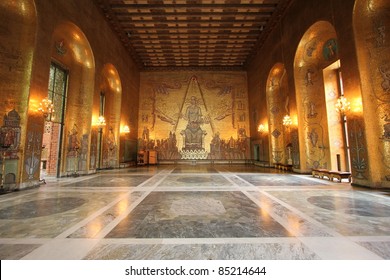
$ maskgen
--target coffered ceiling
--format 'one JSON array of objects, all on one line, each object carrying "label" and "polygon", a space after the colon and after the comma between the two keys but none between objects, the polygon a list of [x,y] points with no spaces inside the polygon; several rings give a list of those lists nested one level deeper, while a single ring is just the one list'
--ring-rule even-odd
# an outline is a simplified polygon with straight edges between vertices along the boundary
[{"label": "coffered ceiling", "polygon": [[292,0],[132,0],[93,0],[103,12],[106,18],[134,59],[141,70],[156,69],[196,68],[217,69],[244,69],[246,65],[256,53],[286,8]]}]

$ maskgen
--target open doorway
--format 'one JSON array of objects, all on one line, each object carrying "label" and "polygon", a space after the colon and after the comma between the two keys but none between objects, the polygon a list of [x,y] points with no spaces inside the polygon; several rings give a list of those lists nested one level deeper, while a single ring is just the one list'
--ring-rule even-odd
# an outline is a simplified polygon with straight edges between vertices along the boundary
[{"label": "open doorway", "polygon": [[45,121],[42,145],[41,168],[41,177],[52,176],[60,177],[60,169],[62,154],[62,145],[64,121],[64,115],[66,102],[66,98],[68,75],[68,71],[56,63],[51,63],[50,70],[48,88],[48,99],[53,105],[53,112],[47,115]]},{"label": "open doorway", "polygon": [[327,116],[328,128],[330,159],[331,170],[346,171],[350,171],[349,149],[346,122],[346,117],[344,113],[336,111],[335,105],[338,99],[344,96],[342,76],[340,65],[340,59],[323,69],[323,71]]}]

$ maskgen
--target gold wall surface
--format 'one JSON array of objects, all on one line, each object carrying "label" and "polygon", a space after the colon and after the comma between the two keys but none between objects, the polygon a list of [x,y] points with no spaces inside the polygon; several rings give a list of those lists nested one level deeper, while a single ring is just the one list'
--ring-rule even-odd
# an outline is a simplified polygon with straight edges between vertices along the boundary
[{"label": "gold wall surface", "polygon": [[[290,132],[291,142],[300,156],[294,167],[297,172],[305,172],[315,166],[332,168],[330,153],[322,151],[329,145],[327,115],[322,97],[327,91],[322,82],[321,70],[337,59],[341,60],[344,94],[351,102],[351,110],[347,115],[353,183],[373,187],[388,187],[390,179],[389,144],[389,93],[390,45],[387,34],[390,29],[389,0],[356,0],[344,0],[298,0],[293,2],[255,55],[248,60],[247,72],[187,71],[143,72],[141,86],[139,70],[96,6],[90,1],[5,0],[0,3],[0,113],[2,117],[14,109],[20,116],[20,143],[17,180],[23,187],[38,184],[40,177],[39,167],[44,120],[37,110],[39,102],[47,96],[50,62],[56,61],[70,71],[68,112],[64,128],[63,144],[62,175],[66,175],[67,169],[66,161],[68,137],[76,124],[78,141],[87,148],[85,172],[95,172],[98,131],[93,122],[99,114],[100,91],[111,81],[114,85],[109,91],[115,92],[115,98],[108,100],[107,119],[113,128],[115,143],[121,146],[116,151],[115,164],[125,159],[135,159],[128,153],[133,153],[137,146],[141,149],[160,149],[159,157],[163,159],[182,159],[186,145],[182,133],[189,123],[184,117],[193,95],[202,114],[199,134],[203,139],[198,155],[188,152],[184,157],[205,157],[215,159],[234,159],[251,158],[248,141],[268,146],[267,151],[272,151],[272,134],[258,134],[257,128],[261,123],[269,127],[271,106],[267,104],[267,91],[270,83],[269,76],[276,62],[283,64],[286,72],[285,85],[290,114],[298,124]],[[312,28],[318,21],[330,23],[334,31],[326,32],[315,49],[311,45],[321,28]],[[337,37],[337,57],[327,60],[329,53],[318,47]],[[272,162],[272,153],[263,152],[261,160]],[[116,74],[106,79],[107,65],[116,70]],[[120,128],[125,125],[130,126],[130,133],[120,136]],[[302,53],[303,64],[295,63],[297,51]],[[312,110],[318,121],[305,120]],[[310,57],[322,56],[322,60],[310,61]],[[309,38],[300,46],[305,33]],[[108,140],[108,125],[103,133]],[[121,93],[115,89],[120,83]],[[59,55],[66,48],[67,54]]]},{"label": "gold wall surface", "polygon": [[150,150],[154,149],[158,151],[160,160],[195,159],[245,159],[250,157],[249,144],[249,122],[246,72],[206,72],[178,71],[176,72],[145,72],[141,73],[140,103],[138,132],[139,144],[139,150]]},{"label": "gold wall surface", "polygon": [[100,93],[104,95],[104,116],[106,121],[106,125],[103,130],[102,149],[102,158],[101,166],[109,168],[117,167],[119,163],[118,158],[119,160],[120,122],[120,115],[122,91],[121,80],[115,66],[111,64],[106,64],[101,74],[101,78]]},{"label": "gold wall surface", "polygon": [[[62,136],[62,162],[60,168],[60,174],[65,175],[76,172],[86,172],[88,169],[88,161],[86,160],[89,156],[88,150],[91,126],[92,105],[94,88],[95,64],[93,53],[87,38],[80,28],[69,22],[65,22],[56,27],[51,41],[52,61],[58,63],[68,71],[68,78],[65,109],[63,122],[64,124],[64,132]],[[61,122],[57,118],[53,122]]]},{"label": "gold wall surface", "polygon": [[[309,172],[312,166],[327,166],[331,169],[330,160],[330,153],[326,150],[329,146],[327,115],[325,107],[325,89],[323,84],[322,69],[339,58],[341,62],[344,92],[345,96],[351,100],[358,100],[360,92],[359,70],[357,66],[352,25],[352,17],[354,0],[337,1],[333,0],[328,1],[312,0],[298,0],[291,4],[282,18],[271,32],[266,41],[250,61],[247,69],[251,122],[251,131],[255,142],[259,136],[254,133],[258,123],[264,123],[268,121],[267,113],[269,109],[265,105],[266,96],[269,73],[276,63],[281,63],[285,66],[287,77],[290,114],[298,127],[291,128],[291,136],[292,144],[298,152],[301,162],[293,166],[296,172]],[[324,35],[317,45],[314,38],[319,35],[319,29],[310,29],[318,22],[327,22],[332,31]],[[334,45],[332,39],[337,39],[337,56],[330,59],[331,49],[321,49],[327,42],[330,47]],[[301,52],[301,65],[296,63],[297,52]],[[304,116],[309,116],[311,109],[313,117],[317,113],[316,117],[305,121]],[[309,39],[302,43],[305,32]],[[305,98],[308,92],[312,92],[311,98]],[[309,43],[313,43],[317,48],[310,48]],[[299,110],[300,119],[296,118]],[[320,56],[321,60],[314,60]],[[300,98],[303,92],[304,98]],[[316,148],[312,147],[315,142]],[[317,124],[315,128],[314,119]],[[310,108],[311,103],[315,104]]]},{"label": "gold wall surface", "polygon": [[323,69],[338,58],[338,49],[336,34],[334,29],[330,22],[320,21],[312,25],[304,35],[298,47],[294,65],[295,69],[294,74],[295,78],[296,96],[297,103],[300,141],[301,159],[301,168],[304,170],[311,170],[311,168],[320,168],[331,169],[330,148],[328,130],[329,130],[327,117],[325,93],[323,74]]},{"label": "gold wall surface", "polygon": [[375,187],[390,187],[390,43],[388,38],[390,27],[390,2],[385,0],[357,0],[354,12],[354,32],[356,39],[356,47],[359,65],[362,92],[363,114],[365,130],[356,135],[366,138],[367,144],[361,148],[366,150],[370,159],[369,163],[360,161],[353,164],[354,168],[358,171],[361,176],[361,184],[366,184],[367,179],[361,171],[368,170],[372,181],[367,183]]},{"label": "gold wall surface", "polygon": [[[21,135],[18,140],[20,145],[18,149],[18,170],[16,176],[17,183],[19,182],[23,168],[22,159],[26,152],[23,144],[26,140],[26,128],[30,87],[30,82],[33,62],[34,46],[35,46],[37,22],[36,11],[34,1],[30,0],[22,0],[16,1],[6,0],[0,2],[0,99],[0,110],[1,122],[4,116],[14,109],[19,114],[20,118]],[[39,169],[39,158],[28,157],[38,163]],[[41,147],[37,147],[39,153]]]},{"label": "gold wall surface", "polygon": [[267,97],[268,119],[268,126],[270,141],[270,151],[272,164],[279,163],[287,164],[292,159],[287,155],[291,155],[291,151],[287,154],[287,146],[291,140],[289,127],[283,125],[283,119],[285,115],[290,115],[289,104],[287,76],[286,70],[283,64],[277,62],[270,72],[267,84]]},{"label": "gold wall surface", "polygon": [[[136,141],[137,137],[138,114],[139,72],[131,57],[96,6],[90,1],[71,1],[22,0],[18,1],[1,1],[0,8],[0,76],[1,80],[0,87],[0,112],[3,116],[14,108],[21,116],[21,142],[19,154],[18,186],[22,188],[39,184],[41,152],[44,118],[37,110],[42,99],[48,96],[49,69],[52,62],[57,63],[69,72],[67,100],[62,142],[61,176],[69,175],[76,168],[83,173],[95,172],[96,165],[96,153],[91,153],[91,149],[96,150],[96,129],[92,127],[93,117],[98,115],[101,80],[100,75],[109,64],[116,69],[116,79],[121,81],[121,93],[116,95],[111,115],[115,115],[110,122],[115,134],[116,145],[119,146],[119,130],[122,122],[130,126],[132,132],[126,136],[129,140]],[[79,144],[77,161],[71,160],[73,152],[69,150],[73,134]],[[115,162],[119,164],[119,159],[123,157],[124,150],[118,148],[115,154]]]}]

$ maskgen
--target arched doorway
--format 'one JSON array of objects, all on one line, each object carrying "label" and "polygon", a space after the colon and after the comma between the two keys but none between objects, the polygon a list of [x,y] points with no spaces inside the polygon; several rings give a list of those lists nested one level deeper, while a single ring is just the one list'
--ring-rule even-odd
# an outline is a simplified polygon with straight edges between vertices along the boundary
[{"label": "arched doorway", "polygon": [[39,146],[35,152],[31,149],[20,149],[26,142],[28,111],[28,104],[30,92],[30,83],[33,64],[33,59],[37,25],[37,18],[35,4],[33,0],[21,0],[17,1],[1,1],[0,6],[0,75],[1,79],[0,88],[0,92],[2,99],[0,106],[0,179],[1,189],[12,189],[21,181],[24,168],[23,160],[28,167],[26,171],[33,177],[33,174],[39,171]]},{"label": "arched doorway", "polygon": [[[364,124],[358,125],[362,118],[361,114],[356,116],[356,121],[358,128],[355,132],[351,130],[352,143],[357,143],[353,154],[352,169],[356,183],[376,187],[390,187],[390,69],[390,42],[387,37],[386,33],[390,27],[390,2],[386,0],[357,0],[354,7],[353,20],[354,33],[356,40],[356,48],[360,73],[360,77],[362,93],[362,100],[364,112],[363,117]],[[359,151],[367,152],[369,162],[365,154],[359,153]]]},{"label": "arched doorway", "polygon": [[48,175],[62,176],[69,175],[76,175],[88,172],[89,145],[92,115],[92,109],[94,86],[95,65],[92,51],[87,39],[81,30],[72,23],[69,22],[59,25],[55,30],[52,37],[52,60],[50,68],[48,88],[48,98],[52,103],[55,111],[46,118],[43,139],[43,159],[47,159],[45,166]]},{"label": "arched doorway", "polygon": [[323,21],[319,21],[311,26],[302,37],[296,52],[294,64],[294,72],[298,118],[299,124],[299,143],[301,170],[308,173],[313,168],[322,168],[335,170],[339,169],[344,171],[348,169],[348,157],[345,133],[342,116],[335,111],[335,103],[337,99],[343,92],[340,71],[340,63],[338,59],[338,51],[337,36],[334,28],[329,22]]},{"label": "arched doorway", "polygon": [[113,64],[105,64],[102,70],[100,78],[99,111],[93,115],[101,118],[104,117],[105,125],[93,130],[93,139],[97,140],[96,146],[97,150],[96,168],[100,169],[103,168],[111,168],[118,167],[119,163],[120,125],[121,100],[122,92],[121,80],[117,70]]}]

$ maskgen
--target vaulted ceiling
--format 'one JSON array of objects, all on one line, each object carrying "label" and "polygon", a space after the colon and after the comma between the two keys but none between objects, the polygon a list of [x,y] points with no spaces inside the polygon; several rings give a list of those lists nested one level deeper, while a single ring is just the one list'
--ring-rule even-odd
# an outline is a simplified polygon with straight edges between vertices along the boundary
[{"label": "vaulted ceiling", "polygon": [[292,0],[132,0],[93,0],[101,9],[110,24],[132,56],[141,70],[154,69],[172,69],[184,67],[214,69],[244,69],[247,64],[264,42],[268,35]]}]

